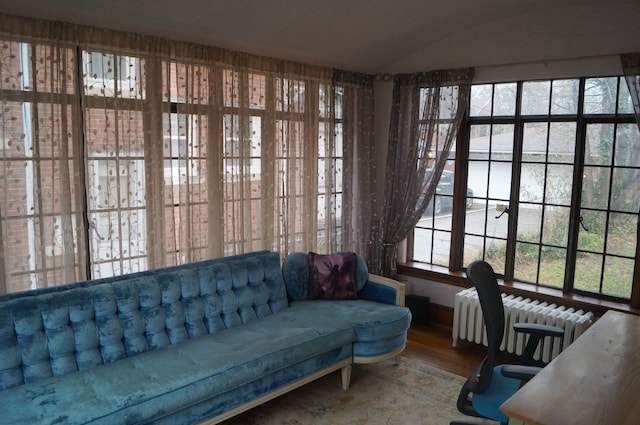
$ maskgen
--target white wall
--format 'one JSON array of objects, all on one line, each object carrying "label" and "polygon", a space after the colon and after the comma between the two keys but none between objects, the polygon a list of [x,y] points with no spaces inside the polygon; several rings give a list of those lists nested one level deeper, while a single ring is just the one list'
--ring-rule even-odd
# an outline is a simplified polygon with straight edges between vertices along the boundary
[{"label": "white wall", "polygon": [[399,275],[397,279],[406,284],[406,293],[429,297],[431,303],[453,308],[454,304],[454,298],[455,294],[463,289],[461,287],[433,281],[403,275]]}]

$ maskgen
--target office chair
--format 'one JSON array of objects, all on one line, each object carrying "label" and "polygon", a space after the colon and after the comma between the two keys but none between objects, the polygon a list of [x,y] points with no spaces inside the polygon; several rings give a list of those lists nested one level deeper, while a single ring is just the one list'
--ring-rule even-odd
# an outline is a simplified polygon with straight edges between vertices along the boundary
[{"label": "office chair", "polygon": [[[537,373],[542,367],[533,366],[533,356],[540,341],[544,336],[561,337],[564,333],[563,329],[551,326],[525,323],[515,325],[514,329],[518,332],[523,332],[529,335],[522,358],[524,365],[494,365],[495,357],[503,339],[505,323],[504,308],[496,277],[493,268],[487,263],[483,261],[475,261],[467,269],[467,276],[471,280],[477,291],[483,314],[488,343],[488,349],[487,354],[481,363],[463,385],[457,401],[457,407],[460,412],[465,415],[498,421],[502,424],[507,424],[508,419],[499,409],[500,405],[504,402]],[[470,425],[470,423],[461,421],[452,421],[449,425]]]}]

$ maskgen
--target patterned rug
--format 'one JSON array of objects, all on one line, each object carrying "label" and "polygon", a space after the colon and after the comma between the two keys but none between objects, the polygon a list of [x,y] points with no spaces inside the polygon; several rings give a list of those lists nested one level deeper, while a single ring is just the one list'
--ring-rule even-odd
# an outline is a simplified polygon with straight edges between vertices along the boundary
[{"label": "patterned rug", "polygon": [[[448,425],[452,419],[466,419],[457,411],[455,403],[464,378],[411,359],[403,358],[399,365],[392,361],[366,365],[354,365],[350,388],[346,391],[342,390],[340,372],[335,372],[224,422],[224,425],[406,425]],[[489,421],[477,423],[496,424]],[[474,422],[473,418],[465,417]]]}]

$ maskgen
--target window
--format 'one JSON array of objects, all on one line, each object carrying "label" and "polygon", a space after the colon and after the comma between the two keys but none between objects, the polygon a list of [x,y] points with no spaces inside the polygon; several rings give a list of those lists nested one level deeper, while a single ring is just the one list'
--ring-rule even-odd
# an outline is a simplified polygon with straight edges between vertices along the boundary
[{"label": "window", "polygon": [[0,48],[0,101],[4,109],[0,119],[0,227],[2,244],[0,293],[57,285],[92,278],[97,278],[269,248],[282,254],[313,249],[331,252],[341,248],[343,153],[341,107],[341,91],[324,69],[307,75],[282,71],[278,60],[255,58],[248,67],[231,58],[221,59],[216,49],[196,58],[174,57],[176,49],[166,54],[136,52],[134,47],[124,49],[126,56],[109,48],[85,50],[76,43],[4,41]]},{"label": "window", "polygon": [[318,139],[318,152],[317,207],[317,250],[321,252],[335,252],[338,245],[338,240],[331,240],[329,229],[336,229],[335,236],[340,239],[342,228],[343,189],[343,128],[342,101],[345,90],[341,87],[320,86],[319,108],[320,116]]},{"label": "window", "polygon": [[88,214],[90,226],[90,236],[92,259],[92,274],[96,277],[105,277],[146,270],[147,266],[146,259],[146,234],[144,161],[123,157],[117,160],[93,157],[89,161],[89,173],[92,179],[89,184]]},{"label": "window", "polygon": [[88,95],[129,98],[139,98],[142,94],[142,88],[140,71],[143,64],[140,60],[134,57],[119,55],[113,53],[94,51],[83,51],[82,55],[83,61],[83,71],[85,90],[85,94]]},{"label": "window", "polygon": [[[427,208],[415,228],[413,237],[414,243],[414,260],[442,266],[446,266],[449,261],[453,225],[455,164],[454,157],[456,150],[454,139],[450,153],[436,187],[435,193]],[[429,137],[435,139],[431,149],[443,150],[442,146],[454,117],[449,111],[457,111],[458,107],[450,107],[458,102],[458,86],[449,86],[441,89],[439,122],[437,126],[427,126],[424,111],[420,110],[420,115],[424,120],[421,129],[434,128],[433,134],[421,134],[424,139]],[[424,152],[424,159],[427,163],[427,173],[434,168],[433,159],[439,156],[436,151]],[[469,209],[473,206],[473,193],[468,190],[466,204]],[[422,88],[420,93],[422,97],[427,96],[430,89]]]},{"label": "window", "polygon": [[[72,158],[77,154],[75,126],[79,119],[73,106],[77,99],[74,59],[74,48],[63,43],[54,48],[48,44],[26,43],[4,39],[0,46],[0,93],[2,108],[0,116],[0,240],[5,243],[0,260],[3,270],[11,270],[10,278],[0,274],[0,292],[10,292],[52,285],[61,280],[72,279],[81,264],[77,262],[63,263],[64,256],[74,256],[78,249],[74,239],[79,232],[75,224],[81,221],[77,207],[66,195],[80,190],[79,170],[72,164]],[[59,68],[51,67],[47,61],[32,60],[45,57],[55,61]]]},{"label": "window", "polygon": [[[446,188],[451,177],[444,173],[438,186],[442,193],[435,197],[431,215],[416,226],[412,242],[412,260],[459,269],[478,259],[487,260],[507,280],[514,280],[626,302],[630,302],[634,283],[634,268],[640,267],[637,257],[637,229],[640,211],[640,134],[634,118],[630,95],[623,77],[548,80],[474,85],[472,89],[467,122],[457,143],[457,154],[464,167],[464,196],[454,196],[450,203],[453,210],[462,212],[463,219],[453,223],[443,208],[445,197],[454,191]],[[425,233],[433,237],[432,252],[425,252]],[[450,250],[461,255],[452,257],[454,263],[450,259]]]}]

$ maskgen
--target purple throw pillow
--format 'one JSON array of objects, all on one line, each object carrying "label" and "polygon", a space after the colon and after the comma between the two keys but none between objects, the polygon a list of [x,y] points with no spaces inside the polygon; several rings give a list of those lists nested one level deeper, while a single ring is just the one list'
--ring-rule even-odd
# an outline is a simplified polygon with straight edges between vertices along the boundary
[{"label": "purple throw pillow", "polygon": [[332,254],[326,255],[308,252],[309,264],[309,283],[307,295],[307,299],[357,299],[357,294],[355,276],[356,255],[353,253]]}]

